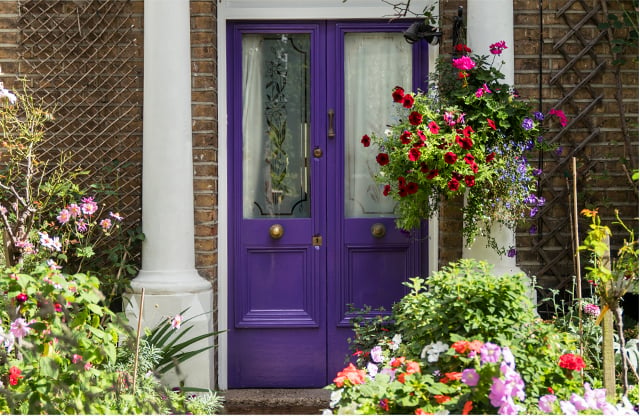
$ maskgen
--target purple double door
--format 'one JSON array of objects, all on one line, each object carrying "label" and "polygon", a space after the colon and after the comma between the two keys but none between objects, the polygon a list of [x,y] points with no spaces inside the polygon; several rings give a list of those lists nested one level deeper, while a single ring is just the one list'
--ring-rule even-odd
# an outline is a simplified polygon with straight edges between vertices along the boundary
[{"label": "purple double door", "polygon": [[228,29],[228,71],[230,224],[228,362],[228,384],[230,388],[272,387],[291,388],[321,387],[331,382],[337,371],[343,368],[348,351],[347,337],[352,336],[349,305],[389,308],[406,293],[402,281],[426,271],[426,228],[409,235],[394,228],[393,202],[382,195],[380,186],[374,182],[376,149],[361,146],[362,134],[383,130],[395,117],[391,101],[392,87],[419,88],[427,75],[427,44],[407,45],[401,33],[410,23],[305,21],[301,22],[233,22]]}]

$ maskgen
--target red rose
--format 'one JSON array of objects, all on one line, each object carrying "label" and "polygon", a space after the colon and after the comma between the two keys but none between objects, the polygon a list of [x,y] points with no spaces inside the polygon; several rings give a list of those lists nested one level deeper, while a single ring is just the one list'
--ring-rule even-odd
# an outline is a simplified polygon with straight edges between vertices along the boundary
[{"label": "red rose", "polygon": [[384,153],[379,153],[376,157],[376,161],[382,166],[387,165],[389,162],[389,158],[388,154]]},{"label": "red rose", "polygon": [[466,175],[464,179],[467,187],[473,187],[475,184],[475,176],[471,175]]},{"label": "red rose", "polygon": [[457,156],[455,153],[451,152],[447,152],[444,156],[444,159],[447,164],[454,164],[457,160]]},{"label": "red rose", "polygon": [[365,134],[365,135],[362,136],[361,143],[362,143],[364,147],[369,147],[371,142],[371,140],[369,136]]},{"label": "red rose", "polygon": [[449,190],[454,192],[458,190],[460,185],[458,180],[455,179],[451,179],[447,184]]},{"label": "red rose", "polygon": [[392,93],[393,101],[397,103],[401,103],[403,100],[405,94],[404,93],[404,89],[398,86],[397,86]]},{"label": "red rose", "polygon": [[400,135],[400,140],[402,144],[408,144],[412,141],[411,140],[412,133],[406,130]]},{"label": "red rose", "polygon": [[411,112],[408,118],[411,125],[417,126],[418,125],[422,123],[423,118],[422,114],[419,113],[415,111],[414,111],[412,112]]},{"label": "red rose", "polygon": [[413,107],[414,103],[414,98],[412,95],[408,94],[407,94],[403,97],[402,102],[403,107],[409,109]]}]

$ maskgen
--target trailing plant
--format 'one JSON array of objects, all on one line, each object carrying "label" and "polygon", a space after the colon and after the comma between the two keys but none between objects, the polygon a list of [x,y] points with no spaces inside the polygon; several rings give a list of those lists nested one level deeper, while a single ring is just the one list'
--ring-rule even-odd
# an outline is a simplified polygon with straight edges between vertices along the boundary
[{"label": "trailing plant", "polygon": [[[537,179],[541,172],[528,164],[526,154],[534,149],[548,149],[542,138],[544,114],[533,111],[531,104],[522,98],[508,85],[502,82],[504,75],[494,67],[487,56],[467,55],[471,50],[464,45],[457,45],[462,55],[458,59],[440,60],[430,88],[427,92],[408,93],[401,87],[394,88],[391,95],[398,108],[398,122],[390,126],[384,136],[376,133],[364,135],[361,141],[364,147],[375,145],[374,153],[381,170],[375,178],[381,185],[383,194],[396,200],[397,227],[407,230],[418,228],[420,221],[436,214],[442,201],[457,196],[466,195],[466,202],[463,212],[463,234],[469,246],[479,233],[486,235],[490,246],[502,254],[507,248],[499,247],[489,233],[494,222],[512,228],[519,222],[535,215],[545,200],[535,195]],[[507,47],[502,41],[490,46],[494,59]],[[566,118],[561,110],[552,109],[549,114],[557,116],[562,124],[566,124]]]}]

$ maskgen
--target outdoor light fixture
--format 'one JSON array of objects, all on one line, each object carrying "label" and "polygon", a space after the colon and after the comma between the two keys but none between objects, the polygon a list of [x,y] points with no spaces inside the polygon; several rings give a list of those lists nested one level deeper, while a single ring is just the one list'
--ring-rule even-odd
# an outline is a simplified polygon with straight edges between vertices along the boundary
[{"label": "outdoor light fixture", "polygon": [[422,22],[415,22],[405,31],[403,33],[405,39],[408,43],[412,44],[416,42],[421,39],[425,39],[429,43],[434,45],[439,43],[439,41],[442,35],[442,32],[439,32],[437,28],[429,25]]}]

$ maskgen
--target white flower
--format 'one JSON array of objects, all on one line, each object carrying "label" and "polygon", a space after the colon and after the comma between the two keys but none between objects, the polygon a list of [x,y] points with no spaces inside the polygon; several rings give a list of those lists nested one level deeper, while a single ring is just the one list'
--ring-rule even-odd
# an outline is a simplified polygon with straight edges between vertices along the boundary
[{"label": "white flower", "polygon": [[375,378],[379,370],[377,365],[371,362],[370,361],[367,365],[367,371],[370,377]]},{"label": "white flower", "polygon": [[177,313],[171,321],[171,327],[175,329],[179,329],[183,321],[183,317]]},{"label": "white flower", "polygon": [[426,357],[428,362],[437,362],[439,357],[440,353],[447,351],[449,348],[449,346],[440,341],[435,342],[437,343],[433,343],[426,346],[423,349],[420,356],[424,359]]},{"label": "white flower", "polygon": [[390,345],[390,349],[393,351],[397,350],[399,347],[399,345],[402,341],[402,335],[400,334],[395,334],[391,341],[393,342]]},{"label": "white flower", "polygon": [[339,389],[332,392],[330,396],[330,407],[332,408],[336,406],[340,401],[342,396],[342,393],[343,389]]}]

